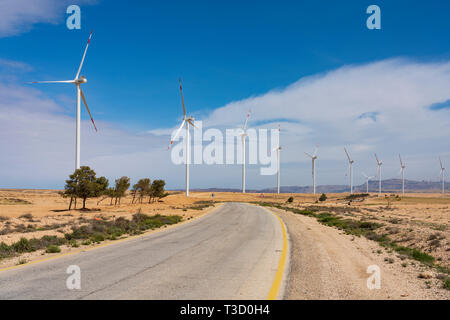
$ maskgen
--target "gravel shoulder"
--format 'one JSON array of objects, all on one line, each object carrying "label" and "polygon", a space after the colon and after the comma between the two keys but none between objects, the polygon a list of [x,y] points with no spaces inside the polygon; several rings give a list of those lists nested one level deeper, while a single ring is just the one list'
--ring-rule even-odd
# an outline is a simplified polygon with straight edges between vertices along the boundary
[{"label": "gravel shoulder", "polygon": [[[433,276],[429,279],[421,279],[417,276],[428,269],[418,263],[400,260],[396,254],[387,251],[375,242],[362,237],[356,237],[348,235],[337,229],[320,224],[315,218],[295,214],[278,209],[272,208],[270,209],[279,214],[287,226],[291,242],[291,268],[285,298],[290,300],[317,299],[383,299],[433,299],[448,300],[450,296],[449,290],[441,289],[441,282]],[[381,271],[381,288],[371,290],[367,289],[367,279],[372,275],[367,272],[367,268],[372,265],[378,265]]]}]

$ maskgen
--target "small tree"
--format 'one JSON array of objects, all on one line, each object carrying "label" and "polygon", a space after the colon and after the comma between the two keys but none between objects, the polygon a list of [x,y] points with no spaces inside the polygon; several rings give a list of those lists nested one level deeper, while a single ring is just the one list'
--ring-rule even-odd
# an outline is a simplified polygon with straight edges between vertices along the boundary
[{"label": "small tree", "polygon": [[94,198],[99,196],[105,193],[107,189],[109,184],[108,180],[104,177],[97,178],[95,171],[91,169],[87,166],[83,166],[79,169],[75,170],[75,172],[69,176],[69,178],[66,182],[65,190],[64,194],[68,196],[72,195],[71,199],[75,198],[76,200],[77,197],[83,199],[83,209],[86,209],[86,200],[89,198]]},{"label": "small tree", "polygon": [[76,184],[75,182],[70,180],[66,180],[65,190],[63,192],[59,192],[60,195],[64,198],[69,198],[70,196],[70,201],[68,210],[70,211],[72,207],[72,204],[74,201],[75,198],[75,210],[76,208],[76,191],[75,193]]},{"label": "small tree", "polygon": [[106,196],[109,197],[110,197],[110,204],[112,207],[113,201],[114,197],[115,199],[116,193],[116,189],[114,188],[108,188],[105,193]]},{"label": "small tree", "polygon": [[149,201],[149,203],[156,198],[160,199],[168,195],[167,194],[164,188],[165,186],[165,181],[163,180],[154,180],[151,186]]},{"label": "small tree", "polygon": [[115,204],[119,203],[118,204],[120,205],[120,202],[121,198],[125,196],[127,190],[129,189],[130,185],[130,178],[124,176],[119,179],[116,179],[115,182]]},{"label": "small tree", "polygon": [[322,202],[327,200],[327,198],[326,194],[322,193],[323,194],[319,197],[319,201],[321,201]]},{"label": "small tree", "polygon": [[133,196],[132,201],[132,205],[135,201],[135,199],[138,192],[139,187],[137,183],[135,184],[134,184],[132,188],[131,193]]},{"label": "small tree", "polygon": [[144,197],[149,195],[151,190],[151,180],[147,178],[143,178],[145,179],[140,179],[137,184],[133,186],[133,189],[136,185],[136,191],[139,195],[139,201],[141,204]]}]

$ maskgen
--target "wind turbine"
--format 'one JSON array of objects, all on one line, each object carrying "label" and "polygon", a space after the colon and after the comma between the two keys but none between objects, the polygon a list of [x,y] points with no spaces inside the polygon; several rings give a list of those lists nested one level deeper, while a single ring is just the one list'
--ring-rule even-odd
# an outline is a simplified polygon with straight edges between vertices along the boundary
[{"label": "wind turbine", "polygon": [[46,83],[60,83],[75,84],[77,92],[77,99],[76,122],[76,150],[75,165],[75,169],[80,169],[80,127],[81,117],[80,98],[82,98],[88,112],[93,125],[97,133],[96,126],[90,111],[87,104],[85,97],[81,89],[81,84],[87,83],[86,77],[80,75],[85,58],[92,35],[93,32],[91,31],[82,59],[75,77],[76,78],[72,80],[56,81],[35,81],[30,83],[34,84],[39,83],[39,84]]},{"label": "wind turbine", "polygon": [[441,173],[442,187],[442,194],[446,193],[445,192],[445,183],[444,174],[445,168],[443,166],[441,158],[439,156],[440,165],[441,169]]},{"label": "wind turbine", "polygon": [[404,176],[404,169],[407,167],[403,164],[400,153],[399,155],[400,165],[401,167],[400,172],[401,170],[402,184],[402,195],[406,194],[405,193],[405,189]]},{"label": "wind turbine", "polygon": [[[280,159],[280,153],[282,149],[282,147],[278,145],[275,149],[272,150],[272,152],[275,151],[277,152],[277,193],[280,194]],[[280,133],[280,126],[278,126],[278,130]]]},{"label": "wind turbine", "polygon": [[353,192],[353,173],[352,166],[354,162],[355,161],[351,159],[345,147],[344,148],[344,149],[348,159],[350,171],[350,194],[354,193]]},{"label": "wind turbine", "polygon": [[383,163],[380,161],[375,152],[375,156],[377,163],[377,169],[379,180],[379,195],[381,195],[381,167]]},{"label": "wind turbine", "polygon": [[313,155],[308,154],[310,153],[305,152],[306,155],[312,159],[312,170],[313,188],[313,193],[315,196],[316,192],[316,188],[315,171],[315,160],[317,160],[317,155],[318,147],[316,146],[315,150]]},{"label": "wind turbine", "polygon": [[243,133],[241,134],[242,144],[242,171],[242,193],[246,193],[246,137],[248,136],[247,131],[247,126],[251,111],[249,109],[243,128]]},{"label": "wind turbine", "polygon": [[362,173],[366,180],[366,193],[369,193],[369,180],[376,177],[372,176],[367,176],[364,172]]},{"label": "wind turbine", "polygon": [[186,126],[186,140],[185,157],[186,173],[185,177],[186,183],[186,196],[189,197],[189,176],[190,154],[190,144],[189,129],[189,125],[194,126],[192,127],[196,128],[194,124],[194,119],[192,116],[188,117],[186,115],[186,110],[184,102],[183,94],[182,90],[181,79],[179,79],[180,88],[182,104],[183,108],[183,120],[178,130],[177,130],[170,143],[171,146],[172,145],[174,141],[178,136],[182,129],[185,124]]}]

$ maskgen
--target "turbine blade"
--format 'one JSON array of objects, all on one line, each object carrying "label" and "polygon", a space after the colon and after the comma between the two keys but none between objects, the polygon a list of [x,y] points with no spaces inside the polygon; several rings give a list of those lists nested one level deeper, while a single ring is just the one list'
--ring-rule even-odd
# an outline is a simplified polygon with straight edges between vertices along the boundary
[{"label": "turbine blade", "polygon": [[344,147],[345,152],[348,158],[349,162],[351,162],[351,159],[348,153],[346,148]]},{"label": "turbine blade", "polygon": [[80,87],[80,93],[83,101],[89,114],[91,120],[94,127],[96,131],[97,133],[98,131],[95,124],[94,120],[89,109],[84,95],[82,90],[81,89]]},{"label": "turbine blade", "polygon": [[180,87],[181,97],[183,109],[183,115],[185,119],[186,117],[186,112],[184,100],[183,95],[182,89],[181,78],[179,80]]},{"label": "turbine blade", "polygon": [[403,164],[400,153],[399,156],[401,167],[403,167]]},{"label": "turbine blade", "polygon": [[308,157],[313,158],[313,156],[306,152],[304,152]]},{"label": "turbine blade", "polygon": [[186,121],[184,120],[183,120],[180,126],[171,140],[168,149],[170,149],[170,145],[172,145],[174,141],[178,136],[182,129]]},{"label": "turbine blade", "polygon": [[318,146],[317,144],[313,155],[315,158],[317,155],[318,150]]},{"label": "turbine blade", "polygon": [[362,174],[365,178],[369,178],[363,171]]},{"label": "turbine blade", "polygon": [[379,158],[378,158],[376,153],[375,152],[375,157],[377,161],[378,165],[380,165],[380,163]]},{"label": "turbine blade", "polygon": [[75,83],[75,81],[73,80],[65,80],[63,81],[38,81],[28,82],[28,84],[32,84],[47,83]]},{"label": "turbine blade", "polygon": [[190,119],[186,121],[195,128],[197,129],[197,128],[194,124],[194,122]]},{"label": "turbine blade", "polygon": [[442,171],[444,169],[443,166],[442,162],[441,157],[439,157],[440,165]]},{"label": "turbine blade", "polygon": [[248,122],[250,116],[251,110],[249,110],[245,121],[244,124],[243,128],[244,132],[246,131]]},{"label": "turbine blade", "polygon": [[86,46],[80,65],[78,71],[75,78],[77,80],[79,77],[82,67],[84,63],[85,58],[88,48],[93,32],[92,30],[91,32]]}]

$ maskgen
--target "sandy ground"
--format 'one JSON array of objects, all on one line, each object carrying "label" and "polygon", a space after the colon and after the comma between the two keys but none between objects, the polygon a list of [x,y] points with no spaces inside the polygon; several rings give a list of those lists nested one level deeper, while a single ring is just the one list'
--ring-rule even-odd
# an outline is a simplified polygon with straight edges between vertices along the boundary
[{"label": "sandy ground", "polygon": [[[390,254],[376,243],[361,237],[346,235],[337,229],[322,225],[314,218],[298,215],[278,209],[272,209],[280,215],[287,225],[291,242],[291,267],[286,299],[304,299],[450,299],[450,291],[441,288],[443,283],[434,277],[428,280],[418,278],[418,274],[429,269],[417,263],[413,266],[409,260],[406,267],[401,266],[403,262],[394,254]],[[371,276],[367,272],[367,268],[372,265],[380,266],[381,273],[381,288],[369,290],[367,286],[367,279]],[[393,263],[386,262],[384,258],[395,258]],[[379,249],[382,253],[376,253]]]},{"label": "sandy ground", "polygon": [[[63,237],[65,233],[70,232],[73,226],[80,226],[83,222],[79,219],[106,218],[112,218],[124,217],[130,219],[132,215],[138,212],[150,215],[158,214],[165,215],[178,215],[182,217],[182,223],[187,223],[212,211],[219,203],[200,209],[204,204],[201,199],[187,198],[181,192],[173,192],[160,202],[148,203],[148,199],[144,200],[142,204],[131,204],[132,196],[125,197],[121,201],[121,205],[111,206],[109,198],[97,203],[101,198],[87,200],[87,208],[92,211],[74,210],[68,211],[69,200],[60,197],[57,190],[0,190],[0,241],[10,245],[23,237],[28,239],[35,238],[40,238],[45,235]],[[24,254],[12,258],[0,260],[0,269],[16,265],[22,262],[29,262],[42,259],[56,254],[49,254],[42,250]],[[88,246],[80,245],[79,249],[61,245],[61,254],[74,251],[79,251],[86,247],[92,247],[97,245],[93,244]],[[154,230],[144,233],[146,234],[159,231]],[[176,225],[163,227],[170,228]],[[109,242],[105,240],[102,245]]]}]

